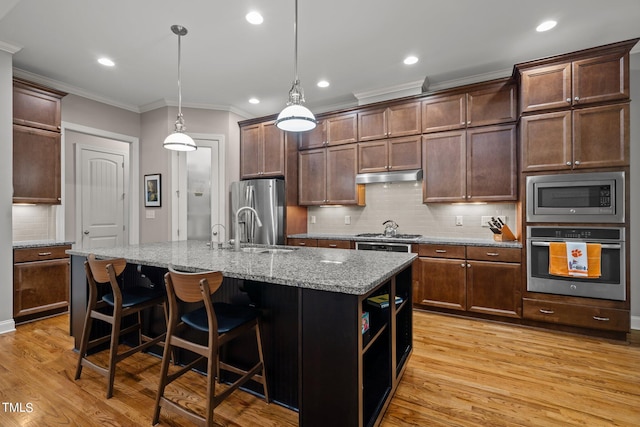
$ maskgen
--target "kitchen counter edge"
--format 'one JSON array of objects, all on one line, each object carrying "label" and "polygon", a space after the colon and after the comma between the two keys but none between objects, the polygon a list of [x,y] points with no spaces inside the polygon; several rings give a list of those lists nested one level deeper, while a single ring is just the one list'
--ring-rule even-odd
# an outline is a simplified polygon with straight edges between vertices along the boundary
[{"label": "kitchen counter edge", "polygon": [[354,235],[340,234],[308,233],[297,234],[289,235],[286,238],[308,239],[331,240],[336,240],[386,242],[406,243],[417,244],[431,244],[454,245],[477,246],[484,246],[510,248],[517,248],[521,249],[523,246],[521,241],[512,241],[500,242],[492,239],[472,238],[438,237],[431,237],[425,236],[415,239],[388,238],[382,237],[363,237]]},{"label": "kitchen counter edge", "polygon": [[23,249],[44,247],[61,246],[70,246],[75,243],[70,241],[46,240],[35,240],[31,241],[13,241],[13,249]]}]

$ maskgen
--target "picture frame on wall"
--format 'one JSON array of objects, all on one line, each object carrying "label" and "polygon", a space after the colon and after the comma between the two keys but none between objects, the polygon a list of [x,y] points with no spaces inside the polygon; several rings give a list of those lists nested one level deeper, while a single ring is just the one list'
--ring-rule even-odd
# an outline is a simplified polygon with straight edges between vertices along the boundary
[{"label": "picture frame on wall", "polygon": [[161,174],[150,174],[144,176],[144,181],[145,207],[161,207]]}]

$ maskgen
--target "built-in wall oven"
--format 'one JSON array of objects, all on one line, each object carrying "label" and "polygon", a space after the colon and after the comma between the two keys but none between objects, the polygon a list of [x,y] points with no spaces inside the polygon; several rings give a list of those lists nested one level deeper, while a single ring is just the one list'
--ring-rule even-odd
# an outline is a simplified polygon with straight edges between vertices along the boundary
[{"label": "built-in wall oven", "polygon": [[[544,226],[527,226],[527,291],[536,292],[603,299],[624,301],[626,297],[625,233],[624,227],[580,227],[564,226],[560,227]],[[566,277],[550,273],[550,250],[552,242],[581,242],[599,245],[600,273],[598,277]]]}]

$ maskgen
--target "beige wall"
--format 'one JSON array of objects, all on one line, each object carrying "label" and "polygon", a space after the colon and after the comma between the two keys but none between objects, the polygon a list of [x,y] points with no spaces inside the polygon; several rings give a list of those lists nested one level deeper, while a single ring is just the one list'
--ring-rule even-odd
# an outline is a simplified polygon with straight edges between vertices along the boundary
[{"label": "beige wall", "polygon": [[[171,198],[169,192],[169,184],[171,180],[171,152],[162,147],[163,140],[173,129],[177,113],[177,108],[171,107],[165,107],[141,114],[140,171],[140,178],[142,183],[144,174],[162,173],[162,207],[154,208],[155,214],[155,219],[146,219],[143,200],[140,201],[140,243],[171,240]],[[239,180],[239,132],[237,122],[243,118],[235,114],[225,111],[187,108],[183,108],[183,114],[188,133],[224,135],[225,153],[226,179],[225,188],[227,192],[231,181]]]}]

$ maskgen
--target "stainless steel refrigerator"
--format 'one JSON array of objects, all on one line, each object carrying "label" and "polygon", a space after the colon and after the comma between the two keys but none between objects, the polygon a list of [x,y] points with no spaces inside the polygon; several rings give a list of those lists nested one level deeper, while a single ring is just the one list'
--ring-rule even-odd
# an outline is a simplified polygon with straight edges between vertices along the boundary
[{"label": "stainless steel refrigerator", "polygon": [[258,228],[254,213],[246,209],[239,214],[239,227],[241,242],[273,245],[284,244],[285,204],[285,196],[284,181],[280,179],[257,179],[234,182],[231,184],[230,199],[231,238],[235,238],[236,213],[242,206],[254,207],[263,226]]}]

